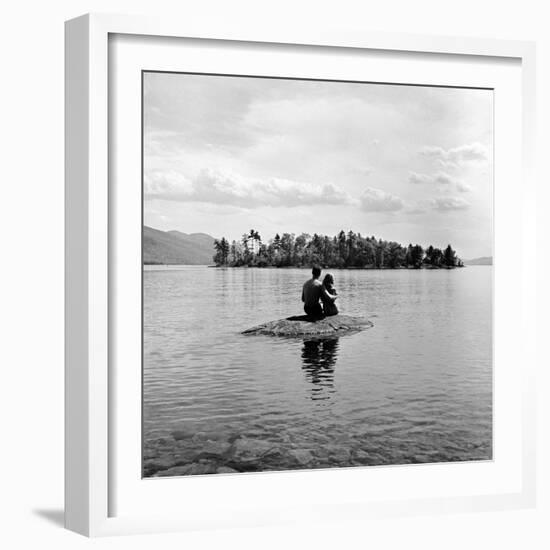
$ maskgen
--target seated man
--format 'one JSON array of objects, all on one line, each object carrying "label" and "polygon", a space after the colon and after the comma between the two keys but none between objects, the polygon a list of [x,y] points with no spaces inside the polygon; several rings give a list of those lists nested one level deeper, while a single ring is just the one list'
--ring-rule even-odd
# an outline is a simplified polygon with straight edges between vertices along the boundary
[{"label": "seated man", "polygon": [[322,270],[316,266],[312,268],[312,278],[304,283],[302,294],[302,300],[304,303],[304,310],[307,315],[317,318],[321,318],[324,316],[323,309],[320,303],[321,296],[323,295],[325,299],[334,301],[337,298],[328,293],[319,279]]}]

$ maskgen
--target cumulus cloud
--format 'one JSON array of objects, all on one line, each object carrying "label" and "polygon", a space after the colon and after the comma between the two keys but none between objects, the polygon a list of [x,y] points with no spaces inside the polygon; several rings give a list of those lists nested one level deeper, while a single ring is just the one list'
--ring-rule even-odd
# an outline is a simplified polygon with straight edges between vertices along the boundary
[{"label": "cumulus cloud", "polygon": [[470,205],[465,199],[458,197],[443,197],[439,198],[433,199],[432,198],[431,205],[434,210],[445,212],[450,211],[467,209]]},{"label": "cumulus cloud", "polygon": [[245,178],[237,174],[208,169],[202,171],[195,177],[190,179],[177,172],[154,172],[146,176],[144,182],[145,194],[148,199],[158,199],[183,202],[199,202],[239,206],[245,208],[262,206],[285,207],[325,204],[333,205],[352,204],[353,200],[347,192],[332,183],[315,184],[278,178],[255,179]]},{"label": "cumulus cloud", "polygon": [[453,186],[460,192],[467,192],[471,191],[471,187],[463,182],[444,172],[439,172],[433,175],[425,174],[421,174],[414,172],[409,172],[409,183],[416,184],[421,184],[438,185],[450,187]]},{"label": "cumulus cloud", "polygon": [[402,199],[396,196],[379,189],[368,187],[363,192],[359,200],[361,209],[366,212],[393,212],[401,210],[404,206]]},{"label": "cumulus cloud", "polygon": [[488,160],[489,153],[486,147],[480,143],[474,142],[475,143],[459,146],[454,148],[446,149],[436,146],[426,146],[421,149],[420,154],[433,159],[445,166],[457,166],[464,163],[471,162],[480,162]]}]

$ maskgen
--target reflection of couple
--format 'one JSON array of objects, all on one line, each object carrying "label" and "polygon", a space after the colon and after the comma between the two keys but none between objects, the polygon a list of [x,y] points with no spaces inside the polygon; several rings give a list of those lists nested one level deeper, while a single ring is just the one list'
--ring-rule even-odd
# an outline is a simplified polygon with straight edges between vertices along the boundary
[{"label": "reflection of couple", "polygon": [[305,373],[307,381],[312,383],[311,394],[311,400],[326,400],[330,398],[330,394],[333,393],[335,365],[337,361],[338,345],[338,339],[332,339],[304,341],[302,352],[302,368]]},{"label": "reflection of couple", "polygon": [[318,267],[313,267],[312,272],[312,279],[305,282],[303,286],[302,299],[304,303],[304,310],[309,317],[320,318],[327,316],[338,315],[338,310],[334,302],[337,298],[337,294],[334,288],[334,277],[329,273],[326,274],[322,282],[320,281],[321,269]]}]

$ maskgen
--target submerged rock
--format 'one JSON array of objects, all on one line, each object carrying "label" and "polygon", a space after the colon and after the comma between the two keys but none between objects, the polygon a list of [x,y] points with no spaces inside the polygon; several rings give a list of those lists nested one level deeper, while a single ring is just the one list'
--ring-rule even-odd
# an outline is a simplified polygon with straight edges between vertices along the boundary
[{"label": "submerged rock", "polygon": [[304,466],[308,464],[314,460],[314,456],[310,450],[306,449],[298,449],[294,450],[290,450],[288,453],[289,456],[296,461],[299,465]]},{"label": "submerged rock", "polygon": [[208,440],[203,443],[200,447],[200,451],[197,456],[198,458],[211,457],[223,457],[229,450],[231,446],[230,442],[218,441],[214,441]]},{"label": "submerged rock", "polygon": [[158,471],[153,475],[156,477],[174,477],[178,476],[187,475],[189,470],[189,465],[185,465],[183,466],[175,466],[164,470]]},{"label": "submerged rock", "polygon": [[308,337],[319,338],[332,337],[351,332],[361,331],[372,327],[374,323],[364,318],[345,315],[339,315],[331,316],[320,319],[315,319],[305,315],[301,315],[268,322],[251,328],[244,331],[243,334],[255,334],[292,337]]},{"label": "submerged rock", "polygon": [[246,462],[257,461],[268,456],[276,454],[280,452],[276,445],[271,442],[258,439],[253,439],[244,437],[236,440],[230,450],[231,458],[230,456],[232,462]]},{"label": "submerged rock", "polygon": [[172,456],[167,456],[165,457],[159,457],[147,460],[147,462],[145,465],[145,469],[150,472],[155,472],[161,470],[166,470],[174,466],[174,460]]},{"label": "submerged rock", "polygon": [[218,474],[237,473],[238,473],[238,471],[232,468],[226,466],[222,466],[217,468],[216,473]]},{"label": "submerged rock", "polygon": [[197,430],[193,426],[186,424],[181,424],[177,430],[172,431],[171,436],[177,441],[188,439],[192,438]]},{"label": "submerged rock", "polygon": [[191,463],[193,464],[175,466],[173,467],[156,473],[156,477],[171,477],[187,475],[203,475],[216,473],[217,467],[214,463]]}]

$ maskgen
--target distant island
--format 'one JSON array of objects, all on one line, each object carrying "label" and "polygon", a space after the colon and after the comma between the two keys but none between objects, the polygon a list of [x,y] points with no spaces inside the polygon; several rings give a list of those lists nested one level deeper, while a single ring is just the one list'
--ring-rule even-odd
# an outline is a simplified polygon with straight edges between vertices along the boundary
[{"label": "distant island", "polygon": [[470,265],[474,266],[476,265],[491,266],[493,265],[493,259],[490,255],[490,257],[481,257],[468,260],[464,260],[464,264],[466,265]]},{"label": "distant island", "polygon": [[464,263],[457,255],[450,244],[443,250],[430,245],[425,249],[419,244],[405,246],[393,241],[387,241],[371,236],[367,237],[352,231],[345,232],[341,230],[337,235],[331,236],[315,234],[311,235],[303,233],[297,236],[290,233],[277,234],[265,244],[257,230],[252,229],[239,240],[230,242],[224,237],[214,240],[214,252],[213,260],[217,267],[308,267],[316,264],[326,268],[391,269],[405,268],[422,269],[434,269],[463,267]]}]

